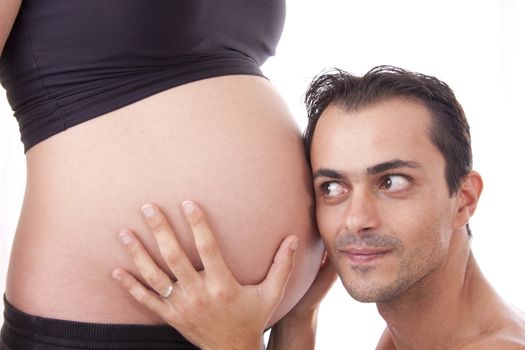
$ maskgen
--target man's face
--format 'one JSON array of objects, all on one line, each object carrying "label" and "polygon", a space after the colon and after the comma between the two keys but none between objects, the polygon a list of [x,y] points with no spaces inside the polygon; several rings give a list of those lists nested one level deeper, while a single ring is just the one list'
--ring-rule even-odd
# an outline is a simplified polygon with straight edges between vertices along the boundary
[{"label": "man's face", "polygon": [[332,261],[335,265],[346,289],[356,300],[367,302],[378,302],[389,301],[430,276],[439,269],[446,259],[452,231],[452,221],[454,210],[454,197],[450,199],[445,177],[445,159],[429,138],[430,113],[424,105],[405,98],[393,98],[355,111],[346,111],[334,105],[329,106],[323,113],[316,127],[312,145],[311,159],[315,186],[318,225]]}]

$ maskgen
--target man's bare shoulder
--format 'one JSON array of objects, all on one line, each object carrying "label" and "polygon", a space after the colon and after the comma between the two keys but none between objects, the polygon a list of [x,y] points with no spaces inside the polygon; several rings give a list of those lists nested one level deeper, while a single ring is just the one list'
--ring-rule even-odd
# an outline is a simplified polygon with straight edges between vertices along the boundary
[{"label": "man's bare shoulder", "polygon": [[468,342],[461,346],[456,348],[458,350],[487,350],[491,349],[512,350],[525,350],[525,321],[521,320],[522,321],[515,321],[511,322],[506,326],[490,333],[486,333]]},{"label": "man's bare shoulder", "polygon": [[[506,308],[505,312],[494,318],[487,327],[487,329],[477,336],[462,340],[459,344],[449,347],[450,350],[491,350],[495,349],[502,350],[525,350],[525,315],[520,311]],[[375,350],[397,350],[394,342],[388,328],[386,328],[382,335]]]}]

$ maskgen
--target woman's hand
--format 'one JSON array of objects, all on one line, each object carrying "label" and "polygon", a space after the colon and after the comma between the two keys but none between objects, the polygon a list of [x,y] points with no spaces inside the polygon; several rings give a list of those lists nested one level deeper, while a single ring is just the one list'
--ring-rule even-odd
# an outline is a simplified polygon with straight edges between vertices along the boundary
[{"label": "woman's hand", "polygon": [[176,282],[171,281],[167,274],[158,267],[135,235],[128,230],[120,231],[120,236],[139,271],[149,285],[148,289],[127,271],[120,269],[113,270],[113,277],[121,283],[137,301],[161,317],[193,343],[203,349],[247,349],[260,350],[262,345],[262,333],[270,317],[280,300],[293,267],[293,259],[299,240],[293,236],[287,237],[282,243],[274,258],[273,263],[264,281],[257,285],[241,286],[234,277],[225,262],[203,212],[194,202],[186,201],[182,205],[185,217],[193,233],[196,247],[202,261],[204,269],[200,272],[195,270],[176,238],[170,225],[157,207],[152,205],[143,206],[143,213],[154,234],[162,256],[170,269],[177,278]]}]

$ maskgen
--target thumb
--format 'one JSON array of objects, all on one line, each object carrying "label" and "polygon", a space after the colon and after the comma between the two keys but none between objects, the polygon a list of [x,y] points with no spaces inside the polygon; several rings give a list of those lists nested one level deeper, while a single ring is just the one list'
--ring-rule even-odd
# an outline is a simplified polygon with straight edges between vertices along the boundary
[{"label": "thumb", "polygon": [[289,236],[284,239],[274,257],[273,262],[266,277],[259,286],[262,290],[263,294],[267,297],[270,302],[276,305],[281,299],[285,288],[294,266],[294,257],[298,246],[299,240],[296,236]]}]

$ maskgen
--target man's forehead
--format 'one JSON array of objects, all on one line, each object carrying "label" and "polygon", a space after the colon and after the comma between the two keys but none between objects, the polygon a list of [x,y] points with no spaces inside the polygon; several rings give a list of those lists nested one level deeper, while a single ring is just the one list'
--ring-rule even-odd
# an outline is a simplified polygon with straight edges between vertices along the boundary
[{"label": "man's forehead", "polygon": [[346,110],[336,105],[330,105],[323,113],[320,119],[313,139],[311,153],[313,170],[320,168],[347,170],[361,173],[367,172],[369,168],[396,160],[400,160],[424,164],[429,152],[433,153],[437,151],[429,136],[428,127],[430,120],[430,115],[427,109],[419,103],[403,98],[388,100],[356,110]]},{"label": "man's forehead", "polygon": [[428,132],[431,122],[430,112],[423,104],[406,98],[393,98],[356,109],[347,110],[337,104],[331,104],[324,110],[319,119],[313,136],[313,142],[318,144],[313,146],[343,142],[376,141],[379,146],[386,141],[397,138],[402,141],[413,139],[418,142],[424,141],[421,137],[428,139]]}]

